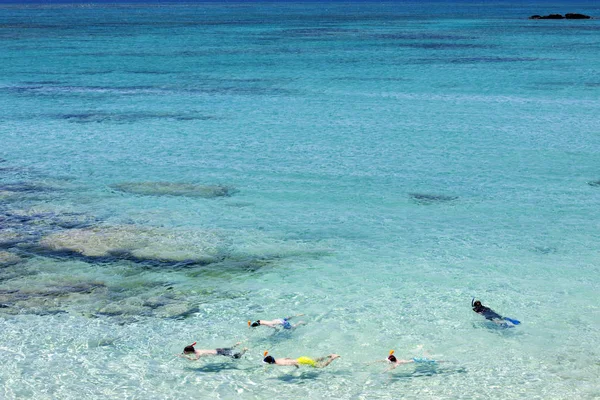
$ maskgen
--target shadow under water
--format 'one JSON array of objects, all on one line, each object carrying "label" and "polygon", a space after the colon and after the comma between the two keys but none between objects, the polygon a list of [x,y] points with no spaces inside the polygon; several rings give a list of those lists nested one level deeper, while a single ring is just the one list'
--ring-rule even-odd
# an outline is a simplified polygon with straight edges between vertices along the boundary
[{"label": "shadow under water", "polygon": [[399,372],[395,371],[390,373],[390,380],[394,381],[398,381],[416,378],[430,377],[442,375],[461,374],[467,373],[467,369],[463,367],[449,368],[443,367],[433,364],[427,364],[425,365],[418,365],[413,371]]},{"label": "shadow under water", "polygon": [[502,335],[514,335],[519,333],[518,327],[509,323],[497,323],[490,321],[485,321],[481,322],[477,322],[472,325],[475,329],[485,329],[491,332],[496,333]]},{"label": "shadow under water", "polygon": [[289,373],[273,378],[282,382],[289,383],[303,383],[303,381],[317,380],[320,376],[319,372],[311,371],[301,371],[297,374],[294,373],[294,372]]},{"label": "shadow under water", "polygon": [[207,364],[197,367],[188,367],[184,369],[195,372],[204,373],[218,373],[223,371],[234,370],[240,370],[236,362],[230,361],[232,362],[227,362],[213,363]]}]

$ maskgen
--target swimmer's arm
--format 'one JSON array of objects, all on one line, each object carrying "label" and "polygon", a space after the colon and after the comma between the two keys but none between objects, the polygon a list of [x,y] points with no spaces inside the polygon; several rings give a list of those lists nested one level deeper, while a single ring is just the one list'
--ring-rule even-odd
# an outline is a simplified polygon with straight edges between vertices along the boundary
[{"label": "swimmer's arm", "polygon": [[390,371],[393,370],[399,366],[397,365],[401,365],[399,363],[395,363],[391,365],[386,371]]},{"label": "swimmer's arm", "polygon": [[392,370],[396,368],[400,365],[411,363],[415,362],[413,361],[415,360],[399,360],[393,364],[388,370],[388,371]]},{"label": "swimmer's arm", "polygon": [[384,360],[379,360],[368,362],[365,364],[370,365],[375,363],[386,362],[390,362],[386,359],[382,359]]},{"label": "swimmer's arm", "polygon": [[200,357],[199,355],[191,356],[186,355],[182,354],[177,354],[177,356],[183,358],[193,361],[197,361]]}]

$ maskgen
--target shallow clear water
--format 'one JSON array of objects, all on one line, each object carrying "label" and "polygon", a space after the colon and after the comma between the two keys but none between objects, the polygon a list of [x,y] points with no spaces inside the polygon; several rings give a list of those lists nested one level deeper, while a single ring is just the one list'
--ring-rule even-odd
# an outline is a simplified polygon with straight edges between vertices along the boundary
[{"label": "shallow clear water", "polygon": [[[595,398],[600,396],[599,227],[600,176],[599,21],[529,21],[528,15],[574,12],[600,16],[594,3],[537,5],[463,3],[377,4],[254,3],[151,6],[4,6],[0,8],[0,263],[0,398],[270,398],[274,396],[289,398]],[[215,358],[192,363],[173,356],[194,340],[201,349],[227,346],[241,340],[250,351],[238,362]],[[334,352],[343,356],[323,371],[265,367],[261,362],[264,349],[277,357],[321,356]],[[385,373],[386,364],[367,364],[395,349],[400,359],[423,355],[419,346],[445,362],[433,368],[410,365]],[[513,330],[490,326],[469,308],[474,295],[500,313],[524,322]],[[247,328],[246,320],[271,319],[302,312],[307,325],[292,332]]]}]

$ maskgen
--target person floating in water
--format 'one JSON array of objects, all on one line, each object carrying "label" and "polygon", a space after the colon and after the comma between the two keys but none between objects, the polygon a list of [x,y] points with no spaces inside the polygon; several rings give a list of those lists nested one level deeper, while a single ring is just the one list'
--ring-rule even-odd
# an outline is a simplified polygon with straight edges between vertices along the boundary
[{"label": "person floating in water", "polygon": [[392,364],[388,370],[392,370],[403,364],[416,363],[434,364],[442,361],[435,360],[424,357],[415,357],[408,360],[402,360],[398,359],[394,354],[394,350],[390,350],[388,357],[384,360],[379,360],[375,362],[388,362]]},{"label": "person floating in water", "polygon": [[299,314],[297,315],[279,319],[271,320],[258,320],[254,322],[248,321],[248,326],[250,327],[267,326],[272,328],[276,328],[280,326],[284,329],[292,329],[304,324],[304,321],[300,321],[296,324],[292,324],[289,320],[293,318],[302,316],[305,314]]},{"label": "person floating in water", "polygon": [[504,324],[506,320],[513,325],[519,325],[520,321],[506,317],[500,315],[488,307],[482,305],[480,301],[473,298],[472,301],[472,307],[473,311],[483,316],[487,319],[498,324]]},{"label": "person floating in water", "polygon": [[184,348],[183,353],[178,356],[192,360],[197,360],[202,357],[211,356],[223,356],[230,357],[234,359],[239,359],[249,349],[244,348],[239,352],[235,352],[235,347],[239,346],[243,342],[238,342],[230,348],[221,348],[205,350],[201,349],[195,349],[196,341],[194,343]]},{"label": "person floating in water", "polygon": [[331,354],[327,356],[314,359],[304,356],[297,359],[289,358],[280,358],[276,359],[273,357],[268,355],[268,351],[264,351],[264,357],[263,362],[268,364],[272,364],[282,366],[293,366],[298,368],[302,365],[309,366],[315,368],[323,368],[327,366],[336,359],[340,357],[339,355],[335,354]]}]

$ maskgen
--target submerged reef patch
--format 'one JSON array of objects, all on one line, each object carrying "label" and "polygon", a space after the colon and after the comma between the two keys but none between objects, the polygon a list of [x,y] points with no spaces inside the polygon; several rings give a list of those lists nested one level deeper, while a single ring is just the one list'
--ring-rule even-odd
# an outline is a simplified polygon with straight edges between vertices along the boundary
[{"label": "submerged reef patch", "polygon": [[[25,242],[29,242],[35,239],[35,236],[27,232],[22,232],[12,229],[7,229],[4,225],[2,230],[0,230],[0,248],[9,248],[21,243]],[[3,220],[0,215],[0,224],[3,224]]]},{"label": "submerged reef patch", "polygon": [[533,249],[533,251],[538,253],[546,255],[550,254],[554,254],[558,252],[558,250],[556,247],[546,246],[534,246]]},{"label": "submerged reef patch", "polygon": [[28,209],[14,209],[5,213],[0,216],[0,220],[9,225],[16,227],[23,224],[28,224],[40,227],[58,227],[67,229],[87,227],[99,223],[98,219],[92,216],[80,213],[72,212],[60,212],[48,209],[32,207]]},{"label": "submerged reef patch", "polygon": [[52,188],[44,185],[38,185],[30,183],[24,182],[17,182],[19,183],[0,184],[0,191],[5,192],[26,193],[39,192],[43,192],[52,190]]},{"label": "submerged reef patch", "polygon": [[203,121],[216,119],[216,117],[189,113],[176,113],[144,112],[122,113],[96,112],[82,112],[84,113],[63,114],[57,115],[57,118],[66,120],[69,122],[85,124],[88,123],[115,123],[119,124],[130,123],[146,120],[155,119],[170,119],[180,121]]},{"label": "submerged reef patch", "polygon": [[21,262],[23,260],[19,256],[10,252],[4,251],[0,251],[0,268],[11,265],[17,264]]},{"label": "submerged reef patch", "polygon": [[424,205],[428,205],[438,203],[442,203],[449,202],[459,199],[455,196],[441,195],[436,194],[414,193],[409,193],[409,197],[416,203]]},{"label": "submerged reef patch", "polygon": [[15,209],[4,211],[0,210],[0,225],[2,228],[0,231],[0,248],[11,248],[16,246],[22,248],[31,247],[35,247],[40,238],[51,233],[67,229],[89,227],[98,223],[96,218],[85,214],[69,212],[62,213],[44,208],[33,207],[28,209]]},{"label": "submerged reef patch", "polygon": [[236,190],[231,187],[219,185],[202,185],[186,183],[160,182],[128,182],[112,185],[111,188],[122,192],[140,195],[163,196],[178,196],[202,198],[230,197]]},{"label": "submerged reef patch", "polygon": [[42,238],[39,243],[42,248],[51,252],[76,254],[87,258],[98,259],[128,259],[140,262],[147,261],[154,261],[176,263],[208,264],[221,260],[227,251],[225,242],[218,234],[211,232],[174,231],[157,228],[138,227],[129,225],[64,230],[53,233]]},{"label": "submerged reef patch", "polygon": [[99,288],[105,288],[104,284],[97,282],[79,282],[79,283],[56,285],[51,285],[36,289],[26,288],[28,289],[0,289],[0,303],[9,304],[22,301],[26,301],[35,298],[48,298],[63,297],[75,294],[88,294]]}]

